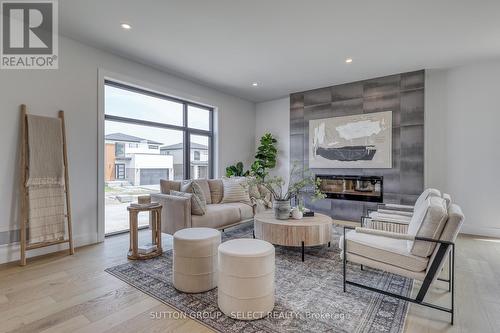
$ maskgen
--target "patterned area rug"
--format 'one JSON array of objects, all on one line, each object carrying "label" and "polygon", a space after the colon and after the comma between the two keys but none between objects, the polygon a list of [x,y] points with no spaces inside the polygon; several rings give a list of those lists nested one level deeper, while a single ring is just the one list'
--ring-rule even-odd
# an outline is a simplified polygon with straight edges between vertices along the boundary
[{"label": "patterned area rug", "polygon": [[[408,307],[406,302],[351,286],[347,286],[347,292],[342,292],[342,263],[338,246],[339,235],[335,234],[331,247],[316,247],[306,248],[305,262],[302,262],[300,249],[276,246],[276,304],[273,312],[263,319],[252,321],[240,321],[229,318],[220,312],[217,306],[217,289],[197,294],[190,294],[178,292],[171,283],[172,251],[168,250],[161,256],[150,260],[140,261],[131,261],[105,270],[111,274],[153,297],[181,311],[185,315],[219,332],[283,332],[287,331],[304,332],[399,332],[403,330]],[[412,280],[368,268],[361,272],[359,265],[348,265],[348,279],[408,296],[411,292]],[[226,231],[223,235],[223,241],[236,238],[252,238],[253,224],[245,224]],[[173,314],[161,313],[155,317],[173,317]]]}]

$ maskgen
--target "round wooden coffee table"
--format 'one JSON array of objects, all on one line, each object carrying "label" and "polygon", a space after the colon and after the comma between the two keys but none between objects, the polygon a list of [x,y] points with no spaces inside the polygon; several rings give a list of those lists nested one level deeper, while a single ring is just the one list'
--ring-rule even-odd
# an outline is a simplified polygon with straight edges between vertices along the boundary
[{"label": "round wooden coffee table", "polygon": [[305,217],[300,220],[291,219],[285,220],[275,219],[273,210],[269,210],[255,215],[254,220],[254,236],[255,238],[264,240],[276,245],[298,247],[302,247],[302,261],[304,261],[304,248],[310,246],[326,245],[330,246],[332,234],[332,219],[328,216],[316,212],[313,217]]}]

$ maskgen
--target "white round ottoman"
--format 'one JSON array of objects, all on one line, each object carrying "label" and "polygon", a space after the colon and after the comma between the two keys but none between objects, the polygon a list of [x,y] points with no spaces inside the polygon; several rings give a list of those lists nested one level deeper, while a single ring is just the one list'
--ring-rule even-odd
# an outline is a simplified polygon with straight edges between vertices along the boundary
[{"label": "white round ottoman", "polygon": [[188,228],[177,231],[173,236],[173,266],[172,279],[174,287],[180,291],[190,293],[197,293],[211,290],[217,286],[217,249],[221,242],[221,234],[218,230],[209,228]]},{"label": "white round ottoman", "polygon": [[275,297],[274,292],[275,252],[274,246],[266,241],[255,239],[235,239],[223,243],[219,246],[218,253],[219,257],[218,282],[218,305],[221,311],[226,315],[236,319],[245,320],[252,320],[261,318],[265,316],[273,310]]}]

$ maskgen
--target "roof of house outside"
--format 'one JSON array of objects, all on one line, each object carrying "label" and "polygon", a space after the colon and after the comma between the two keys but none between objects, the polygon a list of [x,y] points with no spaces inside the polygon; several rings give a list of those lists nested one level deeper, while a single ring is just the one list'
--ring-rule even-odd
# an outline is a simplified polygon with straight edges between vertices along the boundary
[{"label": "roof of house outside", "polygon": [[113,133],[105,136],[106,141],[107,140],[115,141],[132,142],[141,142],[145,141],[149,144],[153,144],[160,145],[163,143],[145,139],[138,137],[129,135],[121,133]]},{"label": "roof of house outside", "polygon": [[[178,143],[176,144],[165,146],[160,147],[160,150],[179,150],[184,148],[183,143]],[[208,146],[205,145],[192,142],[190,143],[192,149],[208,150]]]}]

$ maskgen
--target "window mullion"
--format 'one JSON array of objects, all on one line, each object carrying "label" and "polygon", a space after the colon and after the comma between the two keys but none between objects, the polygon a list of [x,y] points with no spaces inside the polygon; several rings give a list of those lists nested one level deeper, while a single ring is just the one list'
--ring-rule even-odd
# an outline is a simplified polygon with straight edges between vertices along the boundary
[{"label": "window mullion", "polygon": [[[184,140],[183,145],[184,179],[190,179],[195,175],[191,175],[191,135],[204,136],[208,138],[208,173],[205,175],[212,179],[214,175],[214,109],[210,107],[192,102],[182,100],[139,88],[107,80],[106,79],[105,84],[114,87],[174,102],[182,103],[183,109],[183,122],[182,126],[170,124],[159,123],[154,121],[137,119],[105,114],[104,117],[106,121],[111,121],[165,129],[170,130],[182,131]],[[205,109],[210,113],[208,130],[194,128],[190,128],[188,119],[189,115],[189,106]]]},{"label": "window mullion", "polygon": [[184,119],[184,145],[183,149],[184,153],[184,178],[187,179],[191,179],[190,170],[190,136],[188,128],[188,107],[187,103],[183,103]]}]

